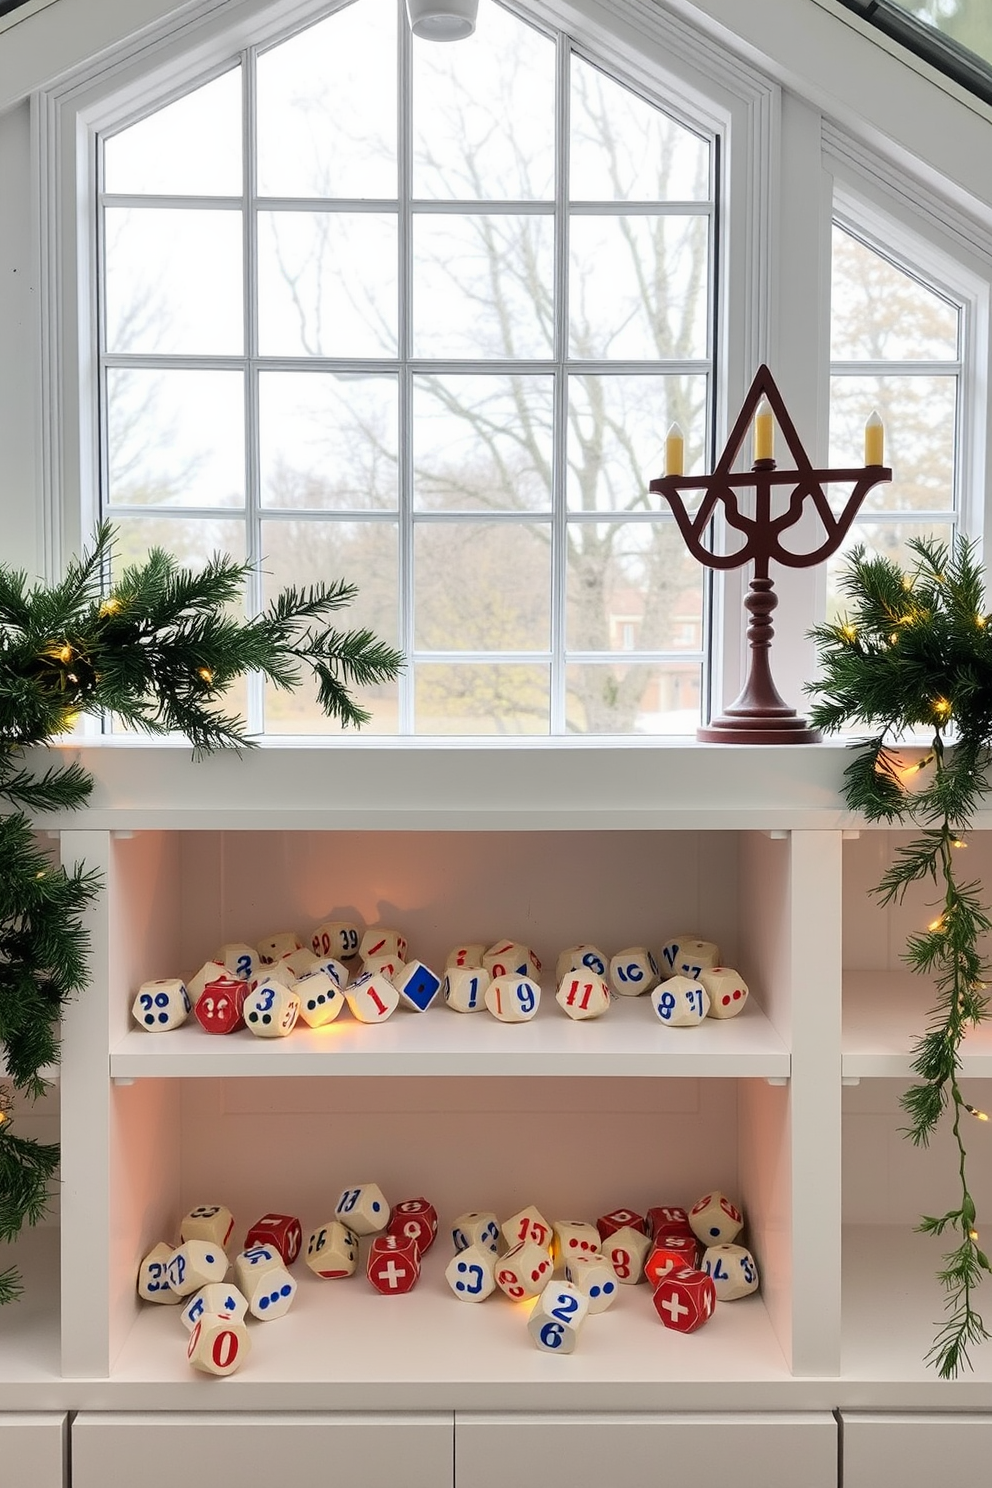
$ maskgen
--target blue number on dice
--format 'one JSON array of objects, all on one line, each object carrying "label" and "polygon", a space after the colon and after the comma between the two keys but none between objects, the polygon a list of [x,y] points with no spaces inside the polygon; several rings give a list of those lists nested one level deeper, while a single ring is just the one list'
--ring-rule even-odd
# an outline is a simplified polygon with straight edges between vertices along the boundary
[{"label": "blue number on dice", "polygon": [[349,1213],[354,1207],[360,1195],[361,1189],[355,1189],[355,1190],[343,1192],[336,1208],[336,1213]]},{"label": "blue number on dice", "polygon": [[681,968],[682,973],[692,979],[698,979],[702,969],[702,966],[691,966],[687,964],[683,964]]},{"label": "blue number on dice", "polygon": [[594,952],[586,952],[582,958],[582,964],[592,970],[599,976],[604,976],[606,972],[606,968],[602,960]]},{"label": "blue number on dice", "polygon": [[252,957],[248,954],[243,954],[237,960],[235,974],[238,979],[247,981],[250,976],[252,963]]},{"label": "blue number on dice", "polygon": [[714,1280],[725,1280],[729,1278],[729,1274],[723,1267],[721,1259],[717,1257],[714,1263],[707,1263],[706,1268]]},{"label": "blue number on dice", "polygon": [[204,1299],[198,1294],[187,1310],[186,1317],[189,1322],[193,1324],[200,1318],[205,1309]]},{"label": "blue number on dice", "polygon": [[174,1289],[178,1289],[183,1283],[185,1274],[185,1258],[181,1255],[175,1255],[170,1261],[168,1267],[168,1275],[169,1283]]},{"label": "blue number on dice", "polygon": [[479,977],[473,976],[470,981],[469,986],[469,991],[468,1006],[469,1010],[474,1010],[477,1003],[479,988]]},{"label": "blue number on dice", "polygon": [[561,1346],[565,1331],[564,1325],[560,1322],[548,1322],[540,1329],[540,1340],[547,1348],[556,1349]]},{"label": "blue number on dice", "polygon": [[687,991],[686,996],[691,1008],[692,1006],[701,1018],[703,1015],[702,990],[698,988],[692,988]]},{"label": "blue number on dice", "polygon": [[674,994],[668,991],[662,993],[658,1000],[657,1009],[659,1017],[667,1021],[670,1017],[676,1005],[676,999]]},{"label": "blue number on dice", "polygon": [[499,1232],[494,1222],[490,1221],[483,1232],[480,1242],[485,1244],[491,1249],[495,1251],[498,1245]]},{"label": "blue number on dice", "polygon": [[470,1244],[470,1240],[460,1228],[455,1228],[452,1232],[452,1237],[456,1252],[467,1249]]},{"label": "blue number on dice", "polygon": [[635,963],[631,963],[626,966],[618,966],[617,971],[618,980],[635,982],[643,979],[643,970]]},{"label": "blue number on dice", "polygon": [[356,929],[355,928],[345,929],[342,933],[343,948],[347,950],[353,950],[357,949],[359,942],[358,934]]},{"label": "blue number on dice", "polygon": [[745,1256],[740,1258],[740,1263],[745,1279],[749,1285],[755,1281],[755,1276],[750,1256]]},{"label": "blue number on dice", "polygon": [[481,1292],[484,1278],[483,1268],[477,1263],[459,1262],[457,1270],[467,1276],[468,1280],[456,1282],[456,1290],[463,1291],[471,1295],[476,1295]]},{"label": "blue number on dice", "polygon": [[250,1265],[258,1264],[265,1260],[269,1260],[273,1258],[275,1252],[264,1246],[258,1245],[249,1249],[244,1252],[244,1258],[247,1259]]},{"label": "blue number on dice", "polygon": [[165,1274],[166,1268],[161,1262],[150,1262],[148,1269],[149,1278],[145,1289],[150,1293],[169,1289],[169,1283]]},{"label": "blue number on dice", "polygon": [[568,1322],[578,1309],[578,1301],[575,1297],[568,1294],[559,1294],[556,1299],[556,1306],[551,1309],[551,1317],[556,1318],[564,1322]]},{"label": "blue number on dice", "polygon": [[264,1013],[271,1010],[273,1006],[275,993],[274,989],[271,985],[262,988],[261,995],[262,1000],[259,1001],[257,1005],[259,1011]]},{"label": "blue number on dice", "polygon": [[679,947],[677,943],[673,943],[664,947],[663,952],[664,957],[670,968],[674,968],[675,963],[679,953]]},{"label": "blue number on dice", "polygon": [[534,1010],[536,1003],[535,994],[533,988],[526,983],[521,983],[515,988],[515,992],[521,1011],[525,1013],[529,1013]]}]

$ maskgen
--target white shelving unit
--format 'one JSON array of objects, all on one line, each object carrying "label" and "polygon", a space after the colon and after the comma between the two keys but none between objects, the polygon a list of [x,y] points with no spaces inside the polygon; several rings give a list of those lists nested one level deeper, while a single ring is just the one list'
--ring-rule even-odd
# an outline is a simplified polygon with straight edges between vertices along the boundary
[{"label": "white shelving unit", "polygon": [[[117,1417],[167,1422],[328,1411],[378,1430],[379,1412],[398,1422],[565,1419],[575,1412],[670,1423],[702,1413],[749,1429],[781,1412],[819,1443],[833,1411],[974,1411],[987,1403],[992,1353],[976,1350],[976,1374],[947,1386],[922,1364],[941,1309],[934,1248],[911,1232],[918,1213],[940,1206],[949,1179],[945,1151],[916,1152],[899,1135],[899,1099],[930,996],[898,964],[906,931],[926,914],[925,898],[882,912],[867,896],[899,838],[848,817],[838,790],[846,757],[841,748],[405,747],[376,744],[260,751],[193,764],[186,749],[114,745],[77,751],[98,782],[87,811],[36,823],[59,836],[63,859],[100,868],[106,889],[91,914],[92,987],[66,1011],[61,1091],[63,1157],[61,1264],[57,1231],[25,1235],[19,1247],[28,1298],[0,1321],[0,1387],[8,1410],[92,1412],[93,1473],[124,1471],[110,1449]],[[559,1361],[531,1348],[519,1309],[499,1298],[477,1308],[456,1305],[444,1282],[445,1223],[467,1207],[510,1212],[532,1201],[553,1217],[693,1199],[713,1185],[740,1197],[764,1281],[760,1295],[720,1309],[711,1325],[687,1340],[658,1326],[646,1287],[625,1287],[615,1310],[587,1325],[575,1355]],[[436,1007],[423,1017],[401,1010],[379,1030],[346,1020],[281,1041],[209,1037],[196,1026],[149,1036],[130,1023],[129,1004],[141,979],[191,972],[222,941],[311,926],[336,912],[403,930],[415,954],[436,965],[455,941],[510,934],[535,946],[546,967],[540,1015],[517,1028]],[[175,1313],[139,1305],[132,1287],[137,1260],[197,1201],[228,1201],[242,1229],[268,1208],[299,1214],[305,1227],[326,1220],[343,1185],[375,1177],[394,1201],[425,1192],[438,1206],[443,1230],[413,1294],[387,1302],[362,1281],[319,1283],[303,1267],[295,1309],[275,1326],[256,1325],[248,1364],[227,1382],[207,1382],[188,1369]],[[682,1031],[662,1028],[645,999],[618,1000],[603,1021],[573,1025],[556,1007],[547,970],[561,946],[586,938],[611,951],[693,928],[714,939],[753,988],[743,1016]],[[964,1078],[992,1078],[992,1040],[975,1036],[965,1050]],[[972,843],[974,874],[992,882],[992,835],[983,821]],[[458,1488],[486,1488],[481,1469]]]}]

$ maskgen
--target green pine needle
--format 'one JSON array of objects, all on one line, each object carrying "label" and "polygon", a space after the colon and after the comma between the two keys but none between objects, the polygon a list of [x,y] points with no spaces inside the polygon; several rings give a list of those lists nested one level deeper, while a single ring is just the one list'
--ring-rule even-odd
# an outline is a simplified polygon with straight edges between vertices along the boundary
[{"label": "green pine needle", "polygon": [[[974,1305],[974,1293],[991,1265],[977,1242],[975,1205],[968,1187],[961,1115],[968,1110],[958,1084],[961,1044],[968,1029],[989,1016],[981,944],[992,923],[980,897],[982,885],[959,881],[954,855],[992,781],[992,638],[975,548],[961,539],[952,547],[914,538],[907,544],[917,561],[907,574],[890,561],[855,550],[840,584],[851,605],[844,623],[813,630],[823,675],[806,689],[815,699],[810,722],[828,733],[860,725],[870,736],[852,745],[854,756],[844,773],[844,795],[850,807],[871,820],[916,826],[915,840],[899,848],[874,891],[882,905],[901,902],[910,884],[930,879],[940,895],[940,912],[927,928],[908,937],[903,958],[915,973],[933,978],[937,1002],[913,1051],[913,1072],[919,1079],[900,1099],[909,1121],[904,1133],[914,1145],[926,1147],[946,1114],[951,1117],[961,1195],[960,1207],[941,1216],[924,1216],[917,1228],[927,1234],[957,1233],[960,1242],[947,1254],[937,1276],[945,1292],[945,1319],[926,1358],[942,1378],[953,1378],[971,1363],[968,1349],[990,1337]],[[907,790],[895,744],[922,729],[932,736],[917,790]]]}]

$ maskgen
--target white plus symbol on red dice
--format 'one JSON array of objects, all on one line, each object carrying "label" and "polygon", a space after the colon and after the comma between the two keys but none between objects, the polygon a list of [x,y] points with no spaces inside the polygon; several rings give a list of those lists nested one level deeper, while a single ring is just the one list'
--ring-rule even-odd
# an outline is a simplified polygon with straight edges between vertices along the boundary
[{"label": "white plus symbol on red dice", "polygon": [[663,1300],[661,1305],[669,1312],[673,1325],[677,1326],[679,1319],[682,1315],[688,1316],[690,1309],[680,1303],[677,1292],[673,1292],[671,1296]]},{"label": "white plus symbol on red dice", "polygon": [[381,1268],[379,1274],[380,1279],[385,1279],[393,1290],[398,1286],[399,1280],[406,1276],[406,1269],[397,1267],[395,1259],[390,1257],[387,1265]]}]

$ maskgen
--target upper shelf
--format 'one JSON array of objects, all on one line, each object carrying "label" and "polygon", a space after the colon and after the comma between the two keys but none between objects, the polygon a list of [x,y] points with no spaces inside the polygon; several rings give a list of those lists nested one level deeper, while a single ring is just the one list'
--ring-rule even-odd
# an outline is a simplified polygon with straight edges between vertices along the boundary
[{"label": "upper shelf", "polygon": [[438,1075],[659,1076],[787,1079],[791,1058],[778,1033],[753,1001],[733,1021],[707,1019],[697,1027],[666,1029],[653,1014],[647,998],[617,998],[604,1018],[575,1023],[562,1014],[546,990],[536,1017],[527,1023],[505,1025],[483,1012],[462,1016],[440,1006],[420,1015],[400,1009],[382,1027],[369,1027],[344,1016],[321,1030],[297,1029],[285,1039],[258,1039],[246,1030],[227,1036],[208,1035],[192,1021],[168,1033],[129,1032],[110,1054],[110,1073],[113,1078],[288,1075]]},{"label": "upper shelf", "polygon": [[36,818],[38,827],[50,829],[289,829],[534,830],[581,828],[759,829],[834,828],[859,824],[844,806],[840,790],[847,754],[843,745],[735,746],[633,740],[620,746],[557,740],[448,741],[366,739],[291,745],[267,743],[240,756],[224,752],[193,763],[188,745],[124,742],[62,743],[52,752],[35,751],[31,761],[41,769],[57,756],[80,761],[96,780],[90,804],[81,811]]}]

